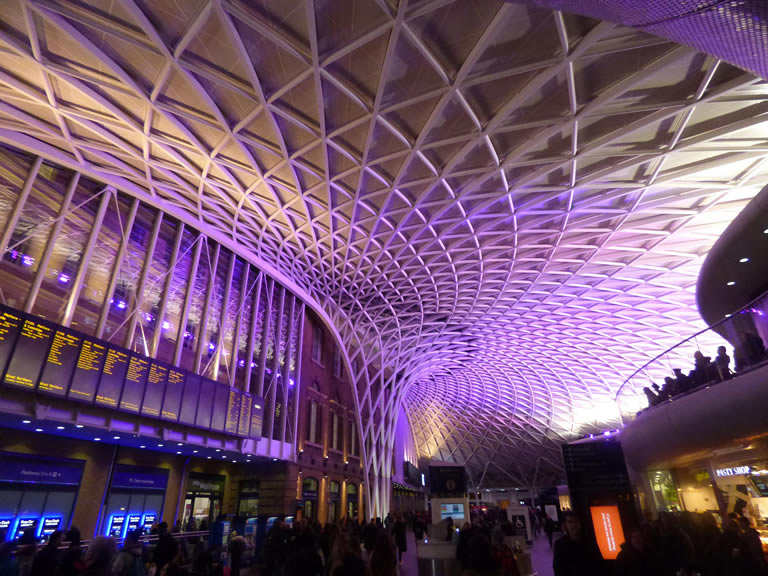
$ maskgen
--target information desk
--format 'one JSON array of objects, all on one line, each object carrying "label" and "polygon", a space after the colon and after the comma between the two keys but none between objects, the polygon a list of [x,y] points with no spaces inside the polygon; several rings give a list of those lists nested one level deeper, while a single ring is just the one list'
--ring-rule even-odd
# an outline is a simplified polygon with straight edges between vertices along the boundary
[{"label": "information desk", "polygon": [[0,304],[0,381],[5,386],[144,416],[187,425],[246,438],[260,438],[262,430],[263,400],[192,373],[70,329]]}]

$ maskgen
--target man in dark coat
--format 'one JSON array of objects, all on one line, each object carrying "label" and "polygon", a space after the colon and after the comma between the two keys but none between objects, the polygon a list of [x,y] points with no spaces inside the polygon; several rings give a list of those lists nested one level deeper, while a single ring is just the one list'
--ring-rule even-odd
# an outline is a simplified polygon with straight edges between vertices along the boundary
[{"label": "man in dark coat", "polygon": [[599,576],[603,574],[604,568],[604,563],[596,547],[583,536],[580,520],[574,512],[565,512],[563,523],[565,535],[556,541],[554,547],[553,560],[554,576]]}]

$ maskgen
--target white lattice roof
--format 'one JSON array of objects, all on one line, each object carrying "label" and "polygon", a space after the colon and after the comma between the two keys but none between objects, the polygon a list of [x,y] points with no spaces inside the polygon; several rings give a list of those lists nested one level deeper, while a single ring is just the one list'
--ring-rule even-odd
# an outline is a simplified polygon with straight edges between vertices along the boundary
[{"label": "white lattice roof", "polygon": [[405,401],[421,456],[468,463],[474,486],[536,484],[551,478],[560,469],[558,443],[584,431],[616,424],[613,396],[624,378],[643,362],[700,327],[693,292],[699,267],[711,244],[768,176],[768,86],[750,75],[707,56],[630,29],[557,12],[495,1],[297,0],[116,0],[112,1],[8,0],[0,3],[0,140],[94,175],[234,243],[256,262],[266,262],[320,303],[349,347],[371,470],[385,472],[396,406]]}]

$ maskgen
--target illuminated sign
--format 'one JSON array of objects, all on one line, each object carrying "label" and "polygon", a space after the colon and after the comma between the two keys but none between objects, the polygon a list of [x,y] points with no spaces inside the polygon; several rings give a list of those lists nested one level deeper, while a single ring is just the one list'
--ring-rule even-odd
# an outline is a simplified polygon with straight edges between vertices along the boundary
[{"label": "illuminated sign", "polygon": [[744,465],[740,466],[718,469],[716,469],[715,472],[717,477],[728,477],[738,475],[745,475],[751,473],[751,466]]},{"label": "illuminated sign", "polygon": [[25,531],[29,529],[34,527],[37,522],[38,518],[20,518],[17,519],[14,537],[14,539],[20,539]]},{"label": "illuminated sign", "polygon": [[55,517],[43,517],[41,522],[38,526],[38,538],[42,537],[46,539],[55,531],[58,530],[62,523],[62,519],[59,515]]},{"label": "illuminated sign", "polygon": [[123,531],[126,524],[126,515],[122,514],[119,514],[111,516],[109,521],[107,535],[116,538],[123,538]]},{"label": "illuminated sign", "polygon": [[129,514],[128,517],[126,534],[136,530],[140,527],[141,515],[137,514]]},{"label": "illuminated sign", "polygon": [[421,485],[423,488],[426,484],[425,483],[425,476],[422,472],[421,475]]},{"label": "illuminated sign", "polygon": [[616,559],[619,553],[621,546],[625,540],[623,531],[617,506],[596,506],[590,508],[594,528],[597,541],[601,554],[604,559]]},{"label": "illuminated sign", "polygon": [[156,521],[157,517],[156,514],[144,514],[142,518],[141,524],[145,531],[149,532],[152,526]]},{"label": "illuminated sign", "polygon": [[13,520],[12,518],[0,518],[0,542],[6,539]]}]

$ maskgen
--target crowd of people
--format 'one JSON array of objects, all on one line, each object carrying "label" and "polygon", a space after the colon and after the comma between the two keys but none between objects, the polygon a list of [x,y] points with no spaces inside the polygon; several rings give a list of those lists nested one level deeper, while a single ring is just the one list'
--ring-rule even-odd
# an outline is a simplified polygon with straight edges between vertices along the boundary
[{"label": "crowd of people", "polygon": [[[85,548],[81,543],[81,535],[79,529],[73,526],[67,531],[54,531],[43,546],[39,546],[34,528],[25,531],[20,539],[3,543],[0,547],[0,576],[214,576],[216,550],[210,549],[203,538],[180,539],[173,534],[181,530],[180,522],[175,525],[173,531],[169,530],[167,523],[161,522],[150,529],[150,536],[156,536],[149,545],[143,540],[141,530],[130,531],[123,540],[122,546],[118,549],[116,540],[110,537],[95,537]],[[239,559],[245,546],[243,539],[235,534],[231,541],[228,551],[232,560],[231,575],[239,575]]]},{"label": "crowd of people", "polygon": [[566,511],[563,521],[564,535],[555,542],[553,560],[555,576],[579,576],[588,574],[592,576],[678,576],[765,576],[768,571],[758,532],[752,527],[749,518],[735,514],[725,518],[721,529],[712,513],[677,512],[660,512],[656,521],[630,531],[613,565],[606,564],[592,540],[584,536],[578,515]]},{"label": "crowd of people", "polygon": [[[673,397],[686,393],[703,385],[724,381],[733,377],[734,372],[730,367],[731,359],[727,352],[725,346],[719,346],[714,360],[700,351],[694,352],[694,368],[686,374],[680,369],[673,369],[674,377],[670,376],[666,377],[662,385],[654,384],[650,387],[644,387],[643,391],[650,407],[660,404]],[[749,332],[741,333],[739,344],[734,348],[735,372],[741,372],[768,360],[768,354],[762,339],[756,334]]]}]

